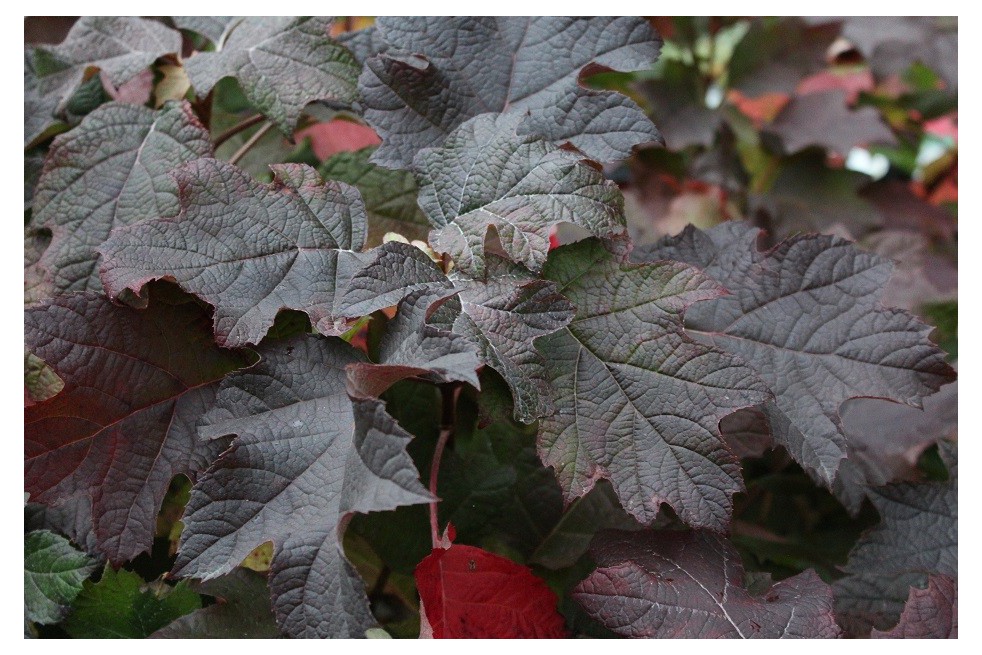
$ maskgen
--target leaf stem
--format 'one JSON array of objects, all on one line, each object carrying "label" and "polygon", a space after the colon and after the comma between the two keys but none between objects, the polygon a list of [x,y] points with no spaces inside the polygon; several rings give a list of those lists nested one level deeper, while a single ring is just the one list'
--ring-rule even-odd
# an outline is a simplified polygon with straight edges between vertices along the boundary
[{"label": "leaf stem", "polygon": [[235,164],[273,127],[273,123],[269,122],[264,125],[243,144],[231,157],[227,163]]},{"label": "leaf stem", "polygon": [[[433,496],[437,496],[437,486],[439,470],[443,452],[448,442],[454,434],[456,418],[456,400],[459,383],[440,384],[441,398],[441,408],[442,414],[440,432],[433,456],[430,469],[429,490]],[[437,511],[439,500],[430,501],[430,523],[433,548],[439,547],[441,540],[439,529],[438,515]]]},{"label": "leaf stem", "polygon": [[214,147],[216,149],[232,137],[241,132],[265,120],[262,114],[255,114],[245,119],[221,133],[214,139]]}]

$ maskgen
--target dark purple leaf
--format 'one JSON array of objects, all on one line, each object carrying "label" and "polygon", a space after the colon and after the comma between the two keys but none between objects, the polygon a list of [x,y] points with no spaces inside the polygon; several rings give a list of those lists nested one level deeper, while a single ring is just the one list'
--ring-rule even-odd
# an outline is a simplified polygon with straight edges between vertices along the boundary
[{"label": "dark purple leaf", "polygon": [[498,371],[509,385],[515,401],[514,414],[517,420],[529,423],[546,414],[551,409],[551,392],[543,374],[543,360],[533,346],[535,339],[560,329],[572,319],[573,308],[569,301],[558,293],[554,284],[536,278],[523,268],[492,255],[487,258],[484,276],[476,279],[455,272],[448,278],[420,249],[394,241],[374,250],[375,260],[353,277],[340,304],[347,314],[362,315],[392,305],[411,293],[423,290],[455,291],[459,309],[450,316],[446,328],[466,337],[477,346],[482,362]]},{"label": "dark purple leaf", "polygon": [[738,551],[720,536],[702,531],[676,532],[613,532],[599,534],[590,551],[600,567],[574,589],[573,596],[591,616],[619,635],[647,638],[836,638],[841,632],[833,617],[831,588],[810,570],[774,584],[761,593],[751,594],[745,587],[745,575]]},{"label": "dark purple leaf", "polygon": [[568,503],[588,492],[598,479],[609,478],[623,507],[639,521],[648,525],[655,517],[662,502],[668,503],[687,524],[723,531],[728,527],[733,494],[743,488],[738,460],[719,437],[718,422],[732,411],[763,402],[769,396],[756,374],[728,353],[693,342],[682,331],[682,312],[693,302],[719,297],[721,288],[694,268],[678,262],[632,265],[619,262],[592,239],[554,250],[543,274],[578,308],[570,326],[538,340],[536,345],[545,359],[547,375],[556,396],[557,411],[543,420],[538,448],[544,464],[554,467]]},{"label": "dark purple leaf", "polygon": [[819,146],[843,156],[847,156],[853,147],[875,144],[894,145],[897,138],[882,120],[878,109],[868,106],[852,109],[848,106],[845,91],[835,89],[826,91],[794,96],[766,129],[780,137],[787,153],[794,153],[810,146]]},{"label": "dark purple leaf", "polygon": [[170,104],[158,112],[139,106],[109,103],[89,114],[78,127],[54,140],[35,194],[33,224],[52,231],[52,240],[38,263],[55,292],[103,290],[98,273],[99,256],[97,249],[105,243],[113,229],[151,219],[175,216],[178,211],[177,185],[169,173],[183,163],[212,154],[208,134],[186,102]]},{"label": "dark purple leaf", "polygon": [[369,58],[359,81],[366,118],[384,140],[373,160],[385,166],[408,168],[420,149],[441,145],[458,126],[482,113],[511,113],[522,119],[520,133],[534,135],[559,143],[569,142],[593,158],[607,162],[627,157],[635,145],[659,140],[658,132],[635,102],[617,92],[590,90],[578,83],[586,67],[634,70],[648,68],[657,58],[661,42],[644,19],[629,17],[570,18],[566,17],[434,17],[412,18],[381,18],[376,23],[377,39],[383,43],[382,54]]},{"label": "dark purple leaf", "polygon": [[944,354],[927,338],[931,328],[903,310],[882,308],[878,298],[890,275],[891,263],[836,237],[804,235],[786,240],[768,252],[757,251],[758,230],[744,223],[728,223],[704,232],[692,228],[655,246],[637,251],[638,260],[674,259],[699,266],[731,294],[696,306],[686,313],[687,332],[744,359],[773,391],[775,400],[763,406],[774,436],[812,475],[830,487],[837,479],[841,461],[848,455],[849,443],[838,414],[841,403],[853,397],[877,397],[919,407],[923,399],[954,378],[954,373],[944,361]]},{"label": "dark purple leaf", "polygon": [[324,17],[252,16],[232,19],[216,42],[215,52],[198,52],[184,62],[191,84],[200,97],[207,95],[222,78],[233,77],[238,81],[251,104],[276,124],[284,134],[291,135],[305,106],[313,101],[324,100],[346,105],[357,97],[357,77],[361,69],[349,51],[327,36],[332,20]]},{"label": "dark purple leaf", "polygon": [[25,146],[36,141],[64,111],[68,102],[91,68],[98,68],[112,86],[118,87],[146,69],[159,57],[181,52],[181,37],[178,32],[156,21],[135,17],[82,17],[74,24],[63,42],[59,45],[34,48],[25,51]]},{"label": "dark purple leaf", "polygon": [[515,130],[520,115],[480,116],[464,124],[448,137],[442,147],[421,152],[415,161],[420,189],[419,204],[435,228],[430,234],[430,244],[436,251],[449,253],[457,268],[476,276],[484,274],[485,242],[489,229],[494,228],[504,251],[510,258],[534,271],[540,270],[548,254],[550,228],[559,223],[572,223],[609,242],[613,250],[624,251],[626,231],[623,215],[623,200],[615,185],[575,153],[557,148],[537,138],[516,136]]},{"label": "dark purple leaf", "polygon": [[364,257],[358,253],[365,239],[365,208],[356,189],[338,182],[324,183],[311,167],[293,164],[273,165],[274,181],[270,186],[258,182],[237,167],[214,159],[200,159],[175,171],[181,208],[178,217],[148,222],[116,231],[101,249],[105,257],[101,275],[107,292],[115,297],[127,289],[139,292],[149,280],[167,278],[215,306],[215,333],[220,344],[227,347],[258,343],[273,324],[277,312],[285,308],[307,312],[317,329],[326,334],[341,334],[348,325],[335,311],[336,295],[363,263]]},{"label": "dark purple leaf", "polygon": [[387,510],[431,501],[405,448],[411,437],[385,412],[383,403],[372,400],[352,402],[346,394],[346,366],[365,361],[359,352],[340,340],[304,335],[260,349],[261,362],[253,368],[224,380],[212,410],[205,415],[199,434],[207,440],[230,434],[236,435],[231,447],[195,485],[183,519],[185,523],[174,574],[206,580],[228,573],[261,543],[273,542],[270,584],[278,625],[293,638],[360,637],[374,624],[361,578],[342,553],[340,537],[351,513]]}]

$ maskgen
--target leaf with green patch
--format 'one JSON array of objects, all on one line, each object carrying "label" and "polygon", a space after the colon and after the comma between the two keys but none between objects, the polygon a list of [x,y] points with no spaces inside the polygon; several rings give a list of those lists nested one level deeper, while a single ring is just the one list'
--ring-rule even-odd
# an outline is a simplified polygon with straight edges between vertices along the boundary
[{"label": "leaf with green patch", "polygon": [[72,96],[93,69],[98,69],[114,87],[119,87],[146,69],[160,56],[181,53],[181,38],[178,32],[156,21],[135,17],[97,17],[83,17],[74,24],[63,42],[59,45],[38,47],[25,51],[25,146],[37,141],[64,112]]},{"label": "leaf with green patch", "polygon": [[416,239],[425,240],[431,226],[417,203],[418,191],[414,177],[411,172],[386,169],[371,163],[369,160],[376,147],[369,147],[353,152],[340,152],[324,161],[319,170],[325,179],[345,182],[357,188],[365,199],[368,225],[367,246],[372,247],[382,245],[384,234],[395,231],[410,240]]},{"label": "leaf with green patch", "polygon": [[240,639],[247,638],[262,639],[281,638],[282,634],[276,624],[271,608],[269,589],[264,575],[242,568],[238,568],[226,575],[203,583],[191,583],[187,586],[197,593],[215,597],[216,603],[187,614],[151,634],[150,638],[177,639]]},{"label": "leaf with green patch", "polygon": [[117,571],[107,566],[100,580],[95,583],[87,581],[83,590],[74,602],[71,615],[63,625],[70,637],[81,639],[131,638],[138,639],[147,637],[157,630],[177,619],[200,608],[201,602],[200,596],[191,590],[182,582],[173,587],[159,581],[145,584],[137,574],[126,570]]},{"label": "leaf with green patch", "polygon": [[97,568],[97,563],[90,557],[77,549],[64,537],[45,530],[26,533],[24,545],[25,616],[27,620],[44,625],[60,622],[68,613],[71,605],[83,588],[83,582]]}]

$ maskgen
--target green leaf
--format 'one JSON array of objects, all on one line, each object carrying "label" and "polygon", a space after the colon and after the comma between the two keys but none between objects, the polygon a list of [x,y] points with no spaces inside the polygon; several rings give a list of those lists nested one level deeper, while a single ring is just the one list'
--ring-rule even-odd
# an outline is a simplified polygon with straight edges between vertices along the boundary
[{"label": "green leaf", "polygon": [[145,584],[137,574],[125,570],[115,571],[108,565],[98,583],[87,582],[73,605],[73,613],[63,626],[72,638],[146,638],[157,630],[184,615],[201,607],[201,598],[182,582],[173,588],[161,582]]},{"label": "green leaf", "polygon": [[56,623],[66,616],[72,603],[83,588],[83,581],[97,568],[97,562],[84,553],[78,550],[65,538],[44,529],[26,534],[24,543],[25,563],[25,616],[27,620],[42,624]]}]

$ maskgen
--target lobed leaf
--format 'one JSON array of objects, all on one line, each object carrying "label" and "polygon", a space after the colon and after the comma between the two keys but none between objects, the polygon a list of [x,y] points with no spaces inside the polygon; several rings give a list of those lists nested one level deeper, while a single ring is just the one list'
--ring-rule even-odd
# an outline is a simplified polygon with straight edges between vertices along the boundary
[{"label": "lobed leaf", "polygon": [[933,575],[929,577],[927,589],[921,589],[912,587],[899,624],[889,631],[872,630],[871,638],[958,639],[957,604],[957,581],[947,576]]},{"label": "lobed leaf", "polygon": [[178,32],[158,22],[138,17],[102,17],[82,17],[74,24],[62,44],[25,49],[25,146],[37,142],[64,113],[69,101],[84,80],[90,79],[90,72],[94,67],[116,88],[146,70],[157,58],[170,54],[179,54],[181,50],[181,38]]},{"label": "lobed leaf", "polygon": [[220,346],[231,347],[258,343],[267,333],[281,308],[306,312],[318,330],[329,335],[343,334],[349,323],[338,316],[335,299],[366,258],[358,253],[365,239],[365,209],[357,190],[343,183],[324,183],[310,166],[291,164],[271,165],[275,177],[272,185],[260,184],[236,166],[213,159],[203,159],[191,162],[175,172],[181,210],[177,216],[117,230],[101,249],[105,260],[100,273],[107,292],[114,297],[128,289],[139,292],[150,280],[168,278],[215,307],[215,333]]},{"label": "lobed leaf", "polygon": [[[233,18],[215,42],[215,52],[198,52],[184,63],[192,84],[199,96],[206,96],[224,77],[234,77],[240,84],[250,103],[277,125],[284,134],[291,135],[305,106],[311,102],[321,100],[347,105],[357,98],[356,80],[361,68],[349,51],[328,36],[332,19],[321,17],[267,17],[253,16]],[[214,34],[216,25],[208,25],[207,30]],[[207,29],[196,22],[198,29]]]},{"label": "lobed leaf", "polygon": [[554,250],[543,273],[576,306],[576,317],[566,328],[538,340],[536,346],[546,361],[546,373],[556,396],[557,411],[542,421],[538,448],[544,464],[554,467],[568,503],[590,490],[598,479],[609,479],[623,507],[644,525],[653,521],[662,502],[668,503],[686,523],[721,531],[727,528],[732,506],[732,494],[743,488],[738,460],[720,438],[718,424],[725,415],[769,398],[764,386],[749,368],[727,352],[693,342],[682,331],[682,312],[693,302],[719,297],[721,288],[694,268],[675,261],[636,266],[619,262],[594,241],[584,241]]},{"label": "lobed leaf", "polygon": [[346,367],[365,359],[344,341],[304,335],[261,348],[258,366],[225,379],[198,432],[207,440],[230,434],[237,435],[231,446],[194,487],[183,519],[185,527],[173,573],[208,580],[229,572],[260,545],[271,540],[274,550],[269,581],[278,625],[290,636],[307,638],[361,637],[374,623],[361,579],[342,553],[340,538],[349,515],[431,501],[404,447],[411,437],[385,412],[383,404],[374,400],[350,401],[345,391]]},{"label": "lobed leaf", "polygon": [[830,487],[838,480],[841,461],[849,455],[850,444],[840,422],[839,406],[851,397],[871,396],[920,407],[921,400],[954,378],[954,373],[944,360],[944,354],[927,338],[931,328],[905,311],[880,307],[878,297],[890,275],[890,263],[837,237],[814,235],[795,236],[762,253],[756,247],[759,231],[744,223],[727,223],[705,232],[689,227],[679,235],[638,251],[637,260],[674,259],[698,266],[732,294],[695,306],[686,315],[686,332],[738,356],[752,367],[774,394],[774,401],[763,406],[775,437],[813,477]]},{"label": "lobed leaf", "polygon": [[421,152],[414,161],[420,189],[419,205],[435,228],[430,234],[430,245],[439,252],[449,252],[457,268],[476,276],[484,274],[485,242],[490,228],[494,228],[504,251],[511,259],[534,271],[540,270],[548,254],[550,229],[558,223],[573,223],[604,239],[614,251],[625,252],[626,228],[623,216],[623,200],[615,185],[575,153],[556,148],[536,137],[516,135],[520,115],[486,115],[472,119],[453,132],[440,148]]},{"label": "lobed leaf", "polygon": [[745,587],[745,575],[739,555],[733,546],[717,535],[701,531],[675,532],[613,532],[601,533],[590,550],[600,567],[574,589],[573,596],[593,617],[618,634],[631,637],[663,638],[836,638],[842,633],[833,616],[832,589],[810,570],[772,585],[761,593],[752,594]]},{"label": "lobed leaf", "polygon": [[87,116],[78,127],[54,140],[36,191],[33,224],[51,231],[53,238],[37,264],[55,293],[103,289],[98,274],[99,248],[105,243],[113,229],[152,219],[175,216],[179,210],[177,185],[169,173],[185,162],[210,155],[212,151],[207,132],[194,115],[188,102],[170,103],[158,112],[139,106],[115,103],[104,105]]},{"label": "lobed leaf", "polygon": [[608,68],[635,70],[649,67],[657,57],[662,43],[644,19],[629,17],[570,18],[566,17],[403,17],[378,19],[372,39],[380,54],[368,58],[359,81],[366,119],[384,140],[372,161],[391,168],[408,168],[419,150],[442,145],[452,132],[469,119],[484,113],[511,113],[521,122],[519,132],[561,143],[569,142],[591,157],[605,162],[629,157],[633,145],[661,140],[659,133],[637,104],[617,92],[590,90],[579,83],[588,71]]},{"label": "lobed leaf", "polygon": [[[97,550],[116,564],[130,560],[151,547],[157,513],[172,478],[180,472],[193,477],[223,451],[223,442],[198,440],[194,425],[216,395],[217,382],[228,372],[254,362],[248,353],[219,349],[213,342],[205,313],[192,303],[173,305],[156,300],[144,311],[112,304],[106,297],[91,293],[63,296],[25,310],[25,347],[50,365],[65,384],[62,391],[50,399],[25,408],[25,490],[31,493],[32,501],[52,505],[89,499],[76,510],[92,523]],[[72,534],[77,541],[85,542],[85,534]]]}]

